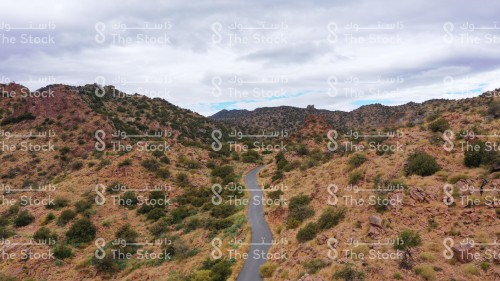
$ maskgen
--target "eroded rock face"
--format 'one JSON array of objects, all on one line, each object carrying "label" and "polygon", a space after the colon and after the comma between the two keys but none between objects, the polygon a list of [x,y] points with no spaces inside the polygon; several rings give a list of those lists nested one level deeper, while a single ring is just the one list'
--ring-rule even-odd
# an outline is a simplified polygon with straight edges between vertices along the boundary
[{"label": "eroded rock face", "polygon": [[453,253],[454,251],[454,255],[457,260],[458,261],[462,263],[467,263],[471,262],[474,258],[474,246],[470,243],[466,243],[468,244],[462,244],[454,245],[452,248]]},{"label": "eroded rock face", "polygon": [[418,187],[413,189],[410,191],[410,197],[416,201],[419,202],[425,202],[429,203],[436,200],[436,196],[435,195],[425,191],[422,188]]}]

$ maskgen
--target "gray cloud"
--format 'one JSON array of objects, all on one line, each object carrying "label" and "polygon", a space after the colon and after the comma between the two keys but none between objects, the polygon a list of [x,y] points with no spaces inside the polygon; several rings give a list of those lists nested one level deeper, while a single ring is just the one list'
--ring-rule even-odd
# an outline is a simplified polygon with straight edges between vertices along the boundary
[{"label": "gray cloud", "polygon": [[[500,3],[479,0],[472,4],[468,1],[385,1],[383,5],[369,0],[346,1],[315,0],[311,1],[236,1],[222,0],[206,2],[173,0],[167,1],[61,1],[6,0],[0,13],[0,44],[1,82],[18,81],[33,89],[52,83],[83,84],[103,81],[131,93],[137,92],[153,97],[162,97],[176,104],[209,115],[226,105],[236,108],[252,109],[259,106],[280,105],[304,106],[314,102],[318,108],[337,109],[353,109],[365,101],[389,101],[394,104],[437,98],[455,98],[476,95],[471,89],[491,89],[499,86],[500,29],[472,30],[471,27],[494,27]],[[29,38],[36,39],[53,38],[45,44],[22,41]],[[50,25],[41,29],[8,29],[40,25]]]}]

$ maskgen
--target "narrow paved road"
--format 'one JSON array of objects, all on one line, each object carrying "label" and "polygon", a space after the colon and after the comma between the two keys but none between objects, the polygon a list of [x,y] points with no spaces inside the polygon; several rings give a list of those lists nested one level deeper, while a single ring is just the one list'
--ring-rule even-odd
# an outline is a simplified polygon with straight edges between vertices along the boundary
[{"label": "narrow paved road", "polygon": [[248,255],[248,259],[245,262],[243,268],[238,277],[237,281],[251,281],[262,280],[259,273],[260,266],[266,262],[265,257],[271,245],[273,237],[269,227],[264,217],[264,207],[262,203],[264,200],[264,193],[257,183],[257,173],[265,167],[263,165],[252,170],[246,175],[245,180],[246,187],[250,192],[251,197],[248,210],[248,220],[251,226],[251,243]]}]

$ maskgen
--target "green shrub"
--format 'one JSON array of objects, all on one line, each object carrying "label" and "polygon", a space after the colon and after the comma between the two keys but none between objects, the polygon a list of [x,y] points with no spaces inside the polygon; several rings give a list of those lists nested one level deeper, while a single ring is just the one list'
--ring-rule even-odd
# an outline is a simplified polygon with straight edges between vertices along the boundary
[{"label": "green shrub", "polygon": [[184,229],[185,233],[188,233],[196,229],[201,227],[202,223],[202,221],[198,218],[195,217],[190,219],[184,224]]},{"label": "green shrub", "polygon": [[440,170],[441,168],[437,163],[435,159],[430,155],[426,153],[422,152],[416,152],[408,156],[407,163],[405,168],[405,172],[407,176],[412,175],[429,176]]},{"label": "green shrub", "polygon": [[7,226],[0,226],[0,239],[5,239],[15,234],[14,233],[14,232],[10,230]]},{"label": "green shrub", "polygon": [[440,118],[436,120],[429,124],[429,129],[433,132],[443,132],[451,128],[448,122],[448,121],[442,118]]},{"label": "green shrub", "polygon": [[356,153],[349,158],[348,163],[351,168],[352,169],[356,168],[362,165],[367,159],[365,155],[364,154]]},{"label": "green shrub", "polygon": [[483,164],[488,164],[492,162],[495,157],[493,150],[489,152],[485,142],[479,140],[479,142],[471,144],[474,149],[466,149],[464,152],[464,165],[467,167],[478,167]]},{"label": "green shrub", "polygon": [[11,217],[17,215],[19,213],[20,207],[19,205],[11,205],[13,206],[9,207],[7,214],[8,217]]},{"label": "green shrub", "polygon": [[189,217],[191,214],[191,213],[185,206],[181,206],[171,211],[170,213],[172,220],[172,222],[176,224],[179,223],[185,218]]},{"label": "green shrub", "polygon": [[247,151],[242,153],[241,156],[242,162],[247,163],[256,163],[259,159],[260,161],[260,156],[258,152],[254,150],[249,150]]},{"label": "green shrub", "polygon": [[180,186],[185,187],[189,185],[189,178],[187,174],[182,172],[180,173],[178,173],[176,177],[176,181]]},{"label": "green shrub", "polygon": [[120,168],[120,167],[129,166],[133,163],[132,162],[130,159],[126,159],[124,160],[120,162],[119,162],[117,166]]},{"label": "green shrub", "polygon": [[54,246],[54,257],[55,257],[61,260],[69,258],[72,256],[73,256],[73,251],[72,253],[71,248],[64,244],[62,244]]},{"label": "green shrub", "polygon": [[51,203],[46,205],[46,208],[51,209],[53,209],[58,210],[63,208],[69,205],[69,200],[63,197],[55,197],[53,203]]},{"label": "green shrub", "polygon": [[153,209],[147,213],[147,216],[146,216],[148,220],[152,220],[156,221],[161,218],[165,216],[165,210],[162,208],[155,208]]},{"label": "green shrub", "polygon": [[334,273],[333,278],[335,279],[339,279],[347,281],[361,281],[365,280],[365,276],[363,272],[358,271],[350,264],[346,264],[343,269],[340,270]]},{"label": "green shrub", "polygon": [[[125,224],[116,231],[115,235],[115,239],[123,241],[127,243],[128,244],[132,243],[136,243],[136,240],[139,235],[130,225],[131,224]],[[139,246],[133,245],[127,245],[123,247],[119,246],[122,248],[120,250],[125,253],[134,254]]]},{"label": "green shrub", "polygon": [[435,261],[436,258],[435,257],[432,253],[428,252],[423,252],[420,254],[420,258],[425,261],[431,262]]},{"label": "green shrub", "polygon": [[212,170],[211,175],[214,177],[225,178],[225,177],[234,173],[234,168],[231,166],[227,165],[225,166],[221,166],[216,168]]},{"label": "green shrub", "polygon": [[14,225],[17,227],[27,226],[28,225],[32,223],[35,219],[35,217],[27,210],[22,210],[17,216],[14,221]]},{"label": "green shrub", "polygon": [[488,271],[489,267],[490,269],[490,264],[488,262],[484,261],[480,263],[480,266],[483,271]]},{"label": "green shrub", "polygon": [[164,156],[164,152],[159,150],[156,150],[152,152],[152,155],[156,158],[160,158]]},{"label": "green shrub", "polygon": [[164,164],[170,164],[170,159],[166,156],[164,156],[160,158],[159,161]]},{"label": "green shrub", "polygon": [[230,216],[237,212],[237,208],[234,205],[230,204],[219,204],[221,205],[216,205],[212,208],[210,212],[211,216],[218,218],[225,218]]},{"label": "green shrub", "polygon": [[259,271],[261,277],[264,278],[271,278],[278,265],[275,263],[268,262],[260,266]]},{"label": "green shrub", "polygon": [[273,200],[277,200],[281,198],[281,196],[285,193],[280,189],[276,189],[278,190],[274,190],[270,192],[268,192],[268,197]]},{"label": "green shrub", "polygon": [[73,243],[86,243],[91,242],[95,238],[97,230],[94,224],[90,220],[86,218],[82,218],[73,223],[66,235],[68,242]]},{"label": "green shrub", "polygon": [[488,113],[489,114],[495,117],[495,118],[499,118],[500,116],[500,100],[495,100],[497,101],[493,101],[489,104]]},{"label": "green shrub", "polygon": [[234,221],[228,218],[224,218],[226,219],[219,219],[211,220],[207,223],[206,228],[210,230],[215,231],[226,229],[232,226]]},{"label": "green shrub", "polygon": [[62,211],[56,223],[60,226],[64,226],[65,225],[76,217],[76,212],[70,209],[65,209],[67,210]]},{"label": "green shrub", "polygon": [[314,274],[318,272],[320,270],[328,265],[327,263],[320,259],[315,259],[308,261],[304,262],[304,268],[306,269],[309,274]]},{"label": "green shrub", "polygon": [[289,213],[287,219],[287,225],[292,226],[288,228],[294,228],[298,226],[304,220],[313,216],[314,212],[313,208],[309,206],[311,200],[309,196],[305,195],[298,195],[291,198],[289,204]]},{"label": "green shrub", "polygon": [[355,171],[354,171],[350,174],[348,183],[352,185],[355,185],[359,183],[364,177],[363,172],[357,170]]},{"label": "green shrub", "polygon": [[101,259],[98,258],[94,255],[92,259],[92,262],[98,272],[103,273],[110,274],[115,272],[119,270],[118,259],[115,259],[112,252],[111,253],[111,249],[106,249],[105,252],[105,256]]},{"label": "green shrub", "polygon": [[80,170],[83,166],[83,162],[81,161],[75,161],[71,163],[71,169],[74,170]]},{"label": "green shrub", "polygon": [[133,208],[138,204],[138,200],[134,192],[129,190],[124,193],[120,201],[119,200],[120,205],[129,208]]},{"label": "green shrub", "polygon": [[311,223],[306,224],[303,228],[299,230],[296,236],[297,240],[300,242],[305,242],[311,240],[315,237],[319,230],[319,228],[318,224],[314,223],[311,222]]},{"label": "green shrub", "polygon": [[154,236],[157,237],[163,234],[168,231],[168,229],[171,224],[170,220],[167,219],[167,218],[163,218],[159,220],[149,228],[150,233]]},{"label": "green shrub", "polygon": [[306,145],[302,144],[301,143],[297,149],[297,154],[301,156],[307,156],[309,154],[309,150]]},{"label": "green shrub", "polygon": [[86,210],[91,209],[93,204],[92,203],[90,200],[80,200],[76,202],[75,205],[76,212],[80,213],[84,213]]},{"label": "green shrub", "polygon": [[147,170],[151,172],[155,172],[157,171],[159,167],[159,163],[156,160],[152,159],[146,159],[141,162],[141,165]]},{"label": "green shrub", "polygon": [[395,241],[394,248],[398,250],[404,250],[415,247],[420,246],[422,242],[421,238],[418,232],[415,231],[410,229],[406,229],[404,230],[403,230]]},{"label": "green shrub", "polygon": [[212,280],[223,281],[227,280],[227,278],[231,275],[232,271],[230,267],[232,265],[228,262],[220,262],[215,265],[211,270],[211,274],[210,275],[212,279]]},{"label": "green shrub", "polygon": [[414,270],[416,274],[420,276],[426,280],[430,281],[431,280],[435,280],[436,278],[436,274],[434,268],[430,265],[417,265]]},{"label": "green shrub", "polygon": [[24,113],[18,116],[14,117],[8,117],[1,121],[0,125],[4,126],[6,125],[18,123],[27,120],[35,120],[36,118],[35,116],[28,112],[29,113]]},{"label": "green shrub", "polygon": [[480,274],[480,272],[478,268],[473,264],[466,264],[462,265],[462,270],[468,275],[472,275],[479,276]]},{"label": "green shrub", "polygon": [[346,209],[345,208],[341,208],[335,209],[332,207],[327,207],[323,212],[320,217],[318,221],[318,225],[320,229],[327,229],[331,228],[335,226],[344,218],[346,213]]},{"label": "green shrub", "polygon": [[46,225],[56,218],[55,215],[51,212],[49,212],[46,216],[43,222],[42,221],[42,225]]},{"label": "green shrub", "polygon": [[273,176],[271,180],[274,182],[280,180],[284,178],[284,175],[283,171],[279,170],[277,170]]},{"label": "green shrub", "polygon": [[157,173],[155,173],[157,177],[164,179],[168,179],[170,176],[170,171],[168,169],[164,168],[160,168],[155,172]]},{"label": "green shrub", "polygon": [[33,239],[39,243],[51,244],[57,240],[57,235],[56,233],[52,233],[47,227],[42,227],[36,231],[33,237]]}]

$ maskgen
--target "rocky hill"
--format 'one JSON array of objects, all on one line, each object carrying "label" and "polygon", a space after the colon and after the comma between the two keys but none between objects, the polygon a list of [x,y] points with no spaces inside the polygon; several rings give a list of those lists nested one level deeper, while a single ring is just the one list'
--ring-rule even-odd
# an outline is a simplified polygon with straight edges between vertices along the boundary
[{"label": "rocky hill", "polygon": [[127,95],[111,86],[88,85],[84,86],[51,85],[32,92],[21,84],[0,85],[2,95],[0,102],[0,157],[1,161],[0,250],[2,257],[0,264],[1,280],[40,280],[95,280],[112,279],[157,280],[161,278],[189,275],[198,271],[225,279],[236,277],[242,261],[214,260],[210,254],[212,237],[220,236],[223,243],[237,238],[244,241],[249,235],[243,208],[225,208],[210,203],[213,183],[237,182],[248,165],[233,161],[224,153],[218,153],[210,148],[213,129],[225,131],[225,126],[192,112],[173,105],[162,99],[152,99],[138,95]]},{"label": "rocky hill", "polygon": [[430,100],[423,103],[417,103],[411,102],[403,105],[395,106],[387,106],[379,104],[374,104],[362,106],[350,112],[321,110],[315,109],[313,105],[303,108],[291,107],[287,106],[258,108],[252,111],[244,110],[223,110],[209,117],[211,119],[225,122],[230,125],[254,131],[263,130],[288,130],[293,131],[299,128],[309,114],[322,115],[326,122],[336,129],[343,130],[355,128],[378,128],[404,125],[408,123],[419,124],[423,123],[426,117],[433,113],[441,111],[446,111],[461,110],[461,108],[487,104],[490,100],[487,94],[478,97],[461,100]]},{"label": "rocky hill", "polygon": [[[399,106],[367,105],[351,112],[318,110],[311,106],[304,109],[290,107],[262,108],[251,111],[223,111],[209,118],[176,106],[164,100],[126,94],[111,86],[87,85],[83,86],[51,85],[32,92],[20,84],[0,85],[0,197],[0,280],[221,280],[236,280],[245,258],[251,233],[247,223],[247,197],[241,176],[257,165],[266,165],[258,177],[265,193],[265,217],[272,229],[274,241],[268,261],[259,271],[266,280],[311,281],[333,280],[500,280],[499,256],[485,256],[486,252],[500,253],[493,241],[500,239],[500,200],[498,193],[500,162],[498,136],[500,125],[499,91],[488,92],[478,97],[460,100],[436,100]],[[246,132],[278,131],[283,134],[250,135]]]}]

